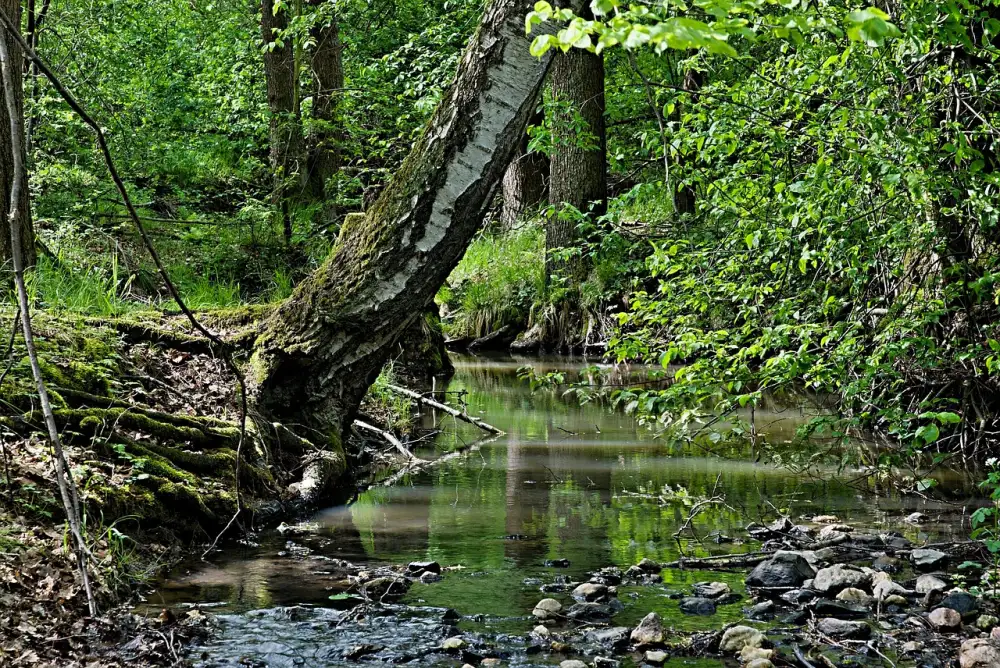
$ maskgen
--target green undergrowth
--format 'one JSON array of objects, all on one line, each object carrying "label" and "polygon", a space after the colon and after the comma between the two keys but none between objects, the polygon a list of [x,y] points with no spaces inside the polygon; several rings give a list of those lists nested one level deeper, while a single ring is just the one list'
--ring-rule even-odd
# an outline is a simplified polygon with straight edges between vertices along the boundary
[{"label": "green undergrowth", "polygon": [[545,290],[544,263],[544,231],[536,226],[528,226],[509,235],[483,234],[473,241],[463,258],[436,297],[445,314],[445,332],[452,337],[484,336],[506,325],[522,329],[527,325],[532,306],[542,298]]}]

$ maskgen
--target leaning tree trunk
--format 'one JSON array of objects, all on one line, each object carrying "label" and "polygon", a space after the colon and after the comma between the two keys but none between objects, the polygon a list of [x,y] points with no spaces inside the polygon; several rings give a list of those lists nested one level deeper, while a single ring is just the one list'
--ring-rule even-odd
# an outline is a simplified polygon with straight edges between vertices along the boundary
[{"label": "leaning tree trunk", "polygon": [[281,35],[289,26],[289,10],[287,6],[275,12],[275,0],[261,0],[261,34],[265,47],[263,59],[270,116],[269,154],[274,180],[274,197],[282,212],[286,241],[290,241],[292,232],[288,198],[295,175],[301,175],[300,162],[303,150],[303,144],[298,105],[297,83],[294,47],[291,37]]},{"label": "leaning tree trunk", "polygon": [[[500,229],[505,232],[513,230],[525,214],[531,209],[545,202],[547,195],[547,185],[549,166],[548,157],[541,153],[528,151],[529,136],[524,134],[517,154],[506,171],[502,184],[502,206],[500,220]],[[541,125],[544,121],[544,112],[539,112],[531,120],[531,125]]]},{"label": "leaning tree trunk", "polygon": [[301,430],[302,435],[315,441],[318,434],[333,451],[339,450],[344,428],[349,425],[367,388],[378,373],[399,336],[414,322],[456,265],[482,223],[484,212],[524,133],[550,61],[531,57],[523,19],[532,6],[531,0],[493,0],[486,10],[481,24],[461,62],[456,79],[415,146],[387,188],[359,224],[345,226],[334,252],[263,324],[251,364],[255,407],[261,415]]},{"label": "leaning tree trunk", "polygon": [[[21,256],[27,269],[34,266],[36,260],[34,232],[29,203],[28,187],[20,188],[20,195],[14,206],[18,208],[17,223],[20,228],[21,246]],[[9,50],[15,75],[14,87],[15,89],[14,100],[18,110],[23,110],[23,55],[21,49],[14,41],[10,40]],[[0,151],[0,192],[10,193],[14,175],[14,161],[11,151]],[[9,274],[12,270],[11,236],[5,224],[0,227],[0,270],[5,274]],[[6,96],[0,105],[0,146],[12,147],[11,127],[7,110]],[[0,0],[0,9],[16,24],[20,25],[21,15],[20,0]],[[9,197],[1,197],[0,202],[1,221],[8,221],[12,205],[9,201]]]},{"label": "leaning tree trunk", "polygon": [[[553,145],[550,158],[549,201],[557,207],[568,204],[585,213],[593,206],[593,212],[599,216],[605,211],[607,194],[605,110],[605,75],[603,57],[581,49],[572,49],[555,57],[551,77],[551,89],[555,112],[552,122]],[[571,217],[555,215],[550,218],[546,227],[546,249],[571,248],[578,244],[576,222]],[[587,268],[581,261],[557,262],[550,258],[547,262],[548,274],[558,273],[576,281],[583,280]],[[577,113],[586,122],[585,134],[578,134]]]},{"label": "leaning tree trunk", "polygon": [[[308,137],[308,183],[312,196],[319,201],[325,198],[327,181],[337,173],[340,165],[339,142],[341,138],[341,129],[338,116],[339,99],[344,85],[344,75],[342,61],[342,45],[336,16],[331,16],[318,23],[310,32],[315,43],[310,58],[313,86],[313,105],[312,116],[313,124]],[[324,4],[325,0],[307,0],[308,6],[318,8]]]}]

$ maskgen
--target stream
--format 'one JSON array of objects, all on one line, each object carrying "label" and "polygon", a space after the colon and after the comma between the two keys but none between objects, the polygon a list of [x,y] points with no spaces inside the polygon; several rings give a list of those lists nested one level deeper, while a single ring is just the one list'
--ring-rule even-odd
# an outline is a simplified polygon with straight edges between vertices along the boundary
[{"label": "stream", "polygon": [[[459,666],[483,656],[501,656],[504,665],[531,666],[557,665],[570,657],[591,660],[601,654],[599,638],[577,644],[567,654],[534,648],[528,634],[538,622],[530,614],[537,601],[550,596],[570,602],[560,583],[584,581],[596,570],[613,565],[623,570],[645,558],[667,563],[681,556],[754,551],[760,543],[742,542],[748,523],[772,521],[779,510],[793,518],[831,513],[853,526],[899,531],[914,542],[966,539],[969,528],[960,521],[961,507],[915,498],[861,493],[830,469],[799,475],[770,464],[752,449],[724,459],[693,448],[672,448],[629,417],[598,404],[581,405],[555,391],[533,391],[516,373],[527,362],[541,371],[574,371],[589,363],[567,358],[516,360],[506,357],[455,357],[456,373],[447,387],[451,401],[465,400],[469,411],[506,431],[505,435],[389,487],[372,487],[348,505],[328,508],[312,518],[321,528],[309,536],[261,535],[259,545],[228,547],[210,562],[182,565],[147,599],[149,609],[200,607],[218,616],[219,632],[194,652],[201,666],[269,666],[424,665]],[[614,626],[631,627],[652,610],[669,626],[683,631],[713,630],[746,617],[745,573],[664,569],[662,584],[618,586],[618,598],[625,607],[613,617]],[[344,587],[331,573],[331,559],[378,565],[436,561],[444,568],[439,582],[415,582],[400,603],[384,606],[383,613],[356,618],[342,604]],[[438,426],[443,432],[414,450],[418,456],[432,459],[482,437],[476,428],[432,411],[420,416],[426,426]],[[681,613],[677,594],[706,579],[724,582],[744,597],[705,616]],[[755,410],[755,425],[772,443],[788,441],[816,409],[777,406]],[[705,507],[678,540],[674,535],[685,523],[696,499],[724,493],[726,502]],[[460,631],[469,645],[461,655],[435,651],[443,640]],[[724,666],[722,659],[674,659],[667,666]],[[931,519],[917,528],[902,521],[917,510]],[[568,567],[546,566],[550,560],[568,560]]]}]

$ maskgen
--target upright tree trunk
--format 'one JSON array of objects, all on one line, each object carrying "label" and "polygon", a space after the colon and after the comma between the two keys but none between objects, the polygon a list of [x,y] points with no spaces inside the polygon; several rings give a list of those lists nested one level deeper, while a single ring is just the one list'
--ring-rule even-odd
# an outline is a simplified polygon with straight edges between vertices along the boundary
[{"label": "upright tree trunk", "polygon": [[[550,159],[549,200],[556,207],[568,203],[585,214],[593,204],[595,213],[599,215],[605,211],[607,194],[605,108],[605,75],[603,57],[580,49],[571,49],[565,53],[559,53],[554,59],[551,77],[551,88],[556,117],[552,119],[552,134],[553,146]],[[563,247],[570,248],[578,244],[576,222],[569,217],[556,215],[549,219],[546,228],[546,250]],[[559,273],[581,281],[587,270],[582,262],[559,263],[549,259],[548,265],[549,274]],[[579,132],[579,117],[585,122],[585,131]]]},{"label": "upright tree trunk", "polygon": [[[527,132],[523,137],[516,156],[506,171],[502,183],[502,203],[500,226],[503,231],[509,231],[515,228],[518,223],[528,210],[541,204],[546,200],[549,165],[549,159],[542,153],[528,153],[529,138]],[[531,120],[531,125],[540,125],[544,120],[544,112],[538,112]]]},{"label": "upright tree trunk", "polygon": [[[344,75],[342,63],[342,46],[336,17],[332,16],[313,27],[311,35],[315,43],[310,57],[313,88],[312,127],[307,138],[308,148],[308,183],[311,194],[316,200],[323,200],[326,195],[326,182],[338,172],[340,164],[339,144],[342,130],[340,126],[338,110],[341,91],[344,85]],[[306,0],[309,7],[318,7],[324,4],[324,0]]]},{"label": "upright tree trunk", "polygon": [[286,240],[291,241],[291,220],[288,200],[297,176],[303,172],[301,164],[303,143],[297,96],[297,77],[294,48],[291,38],[279,38],[280,33],[289,27],[289,10],[287,6],[275,13],[274,0],[261,0],[261,33],[265,47],[263,59],[270,116],[270,161],[274,177],[274,198],[282,211]]},{"label": "upright tree trunk", "polygon": [[[0,154],[0,188],[4,194],[0,201],[0,213],[4,222],[0,229],[0,268],[6,275],[11,271],[12,249],[10,233],[6,222],[9,217],[12,205],[18,208],[17,221],[20,229],[21,245],[21,256],[27,269],[36,263],[35,238],[29,203],[28,190],[26,186],[20,189],[20,194],[16,203],[10,203],[10,195],[14,174],[14,160],[10,150],[2,150]],[[23,126],[23,57],[22,50],[13,40],[9,40],[9,50],[12,61],[13,71],[16,75],[14,83],[15,91],[14,99]],[[8,147],[12,146],[11,128],[5,96],[0,108],[0,146]],[[14,23],[19,25],[21,20],[21,9],[20,0],[0,0],[0,8]]]},{"label": "upright tree trunk", "polygon": [[326,438],[335,451],[364,394],[398,338],[419,316],[460,259],[480,225],[485,211],[524,134],[550,60],[531,57],[523,19],[532,6],[531,0],[493,0],[486,10],[481,24],[461,62],[456,79],[405,162],[361,223],[345,227],[333,253],[264,323],[256,345],[251,374],[256,408],[262,415],[298,429],[309,439]]},{"label": "upright tree trunk", "polygon": [[[676,211],[680,214],[692,215],[696,213],[696,193],[692,185],[684,185],[675,194]],[[692,101],[696,100],[696,94],[703,85],[703,75],[698,71],[691,69],[686,72],[684,78],[683,89],[692,93]],[[679,163],[677,171],[678,177],[683,177],[683,164]],[[682,112],[679,105],[675,112],[677,120],[681,117]]]}]

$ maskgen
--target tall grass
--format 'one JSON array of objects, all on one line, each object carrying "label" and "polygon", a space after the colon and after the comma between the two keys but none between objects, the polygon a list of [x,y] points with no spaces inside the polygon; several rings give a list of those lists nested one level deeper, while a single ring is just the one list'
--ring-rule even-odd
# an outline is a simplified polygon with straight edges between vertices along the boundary
[{"label": "tall grass", "polygon": [[483,234],[475,240],[438,295],[438,301],[447,307],[448,312],[457,312],[454,318],[444,323],[451,336],[483,336],[506,325],[526,325],[533,305],[543,297],[545,285],[545,249],[544,230],[531,226],[508,235],[498,236]]}]

